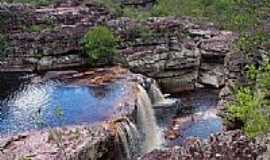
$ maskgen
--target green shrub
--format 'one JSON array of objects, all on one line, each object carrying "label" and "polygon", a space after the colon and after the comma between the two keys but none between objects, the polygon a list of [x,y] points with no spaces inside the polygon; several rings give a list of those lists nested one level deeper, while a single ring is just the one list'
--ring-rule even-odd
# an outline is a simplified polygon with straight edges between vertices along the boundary
[{"label": "green shrub", "polygon": [[107,28],[102,26],[95,27],[97,28],[92,29],[85,35],[83,43],[84,51],[89,58],[90,64],[95,64],[99,61],[102,60],[106,62],[107,63],[112,63],[112,59],[113,57],[116,53],[117,40],[114,36],[112,32]]},{"label": "green shrub", "polygon": [[257,69],[253,66],[249,67],[248,75],[251,80],[255,82],[255,86],[248,87],[237,90],[235,96],[234,101],[229,104],[228,109],[228,113],[227,120],[231,122],[241,121],[243,125],[243,129],[250,137],[254,137],[260,134],[266,133],[270,131],[270,101],[269,97],[270,83],[270,62],[266,61],[264,65]]},{"label": "green shrub", "polygon": [[241,50],[244,53],[248,55],[254,53],[259,48],[265,44],[270,37],[265,33],[261,32],[257,32],[252,34],[247,34],[243,33],[240,37],[237,43],[236,48]]},{"label": "green shrub", "polygon": [[266,133],[270,131],[270,118],[268,114],[266,113],[270,113],[270,108],[268,102],[264,98],[263,92],[254,93],[254,90],[248,88],[244,88],[237,91],[234,101],[229,105],[228,109],[229,115],[226,120],[233,121],[241,121],[243,124],[243,129],[246,133],[248,135],[251,137],[257,136],[257,135]]}]

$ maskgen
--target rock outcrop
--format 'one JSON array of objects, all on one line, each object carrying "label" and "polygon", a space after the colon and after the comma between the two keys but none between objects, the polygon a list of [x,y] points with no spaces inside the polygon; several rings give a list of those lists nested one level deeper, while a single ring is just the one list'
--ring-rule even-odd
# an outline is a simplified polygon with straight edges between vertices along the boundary
[{"label": "rock outcrop", "polygon": [[175,160],[179,159],[184,160],[204,160],[202,159],[209,160],[236,160],[234,159],[243,160],[254,160],[260,157],[258,156],[265,151],[265,147],[259,145],[251,141],[240,132],[238,131],[231,131],[228,132],[211,136],[208,142],[203,142],[197,139],[191,139],[182,147],[176,147],[171,149],[165,150],[156,150],[143,156],[140,160]]},{"label": "rock outcrop", "polygon": [[121,54],[126,64],[132,71],[144,74],[157,80],[165,91],[170,92],[180,92],[186,90],[191,90],[195,88],[198,83],[211,86],[217,88],[223,87],[225,83],[225,57],[227,57],[232,50],[233,41],[237,38],[237,35],[231,32],[218,30],[211,24],[194,22],[194,20],[190,18],[151,18],[145,22],[140,23],[127,18],[123,18],[118,20],[112,20],[107,24],[112,27],[113,27],[123,40],[121,47]]},{"label": "rock outcrop", "polygon": [[1,68],[0,71],[8,72],[11,71],[28,71],[30,72],[44,70],[51,70],[82,66],[86,63],[80,51],[80,43],[82,38],[89,28],[98,25],[102,24],[112,17],[110,13],[104,8],[91,3],[88,3],[82,6],[74,5],[76,6],[62,6],[54,8],[53,7],[45,8],[37,8],[26,5],[18,4],[0,4],[0,10],[1,24],[0,31],[5,34],[8,42],[7,55],[8,55],[0,64]]},{"label": "rock outcrop", "polygon": [[72,67],[79,67],[84,66],[87,62],[86,58],[82,55],[80,42],[86,32],[92,27],[99,25],[106,25],[112,29],[116,35],[121,36],[121,43],[119,47],[120,55],[117,62],[124,64],[134,72],[144,74],[157,80],[164,91],[170,92],[179,92],[187,90],[193,90],[196,86],[207,85],[217,88],[222,88],[225,83],[226,75],[225,71],[231,66],[225,62],[226,57],[231,53],[233,41],[237,38],[237,35],[231,32],[218,30],[212,23],[203,23],[187,17],[177,18],[170,17],[164,18],[149,18],[147,21],[141,22],[125,18],[118,19],[114,17],[103,7],[90,2],[82,4],[71,4],[67,6],[58,6],[43,8],[38,8],[22,5],[0,5],[0,16],[4,18],[1,29],[6,35],[8,43],[8,55],[4,60],[0,61],[0,72],[22,71],[35,72],[33,71],[55,70],[59,70]]}]

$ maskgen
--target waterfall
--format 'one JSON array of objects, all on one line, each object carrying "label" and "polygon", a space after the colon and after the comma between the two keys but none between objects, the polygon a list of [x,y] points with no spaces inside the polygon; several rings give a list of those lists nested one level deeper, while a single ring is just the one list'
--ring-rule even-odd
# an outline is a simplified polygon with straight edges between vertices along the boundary
[{"label": "waterfall", "polygon": [[140,85],[138,85],[139,93],[138,91],[137,108],[138,106],[137,116],[138,124],[139,128],[143,135],[142,146],[142,152],[145,153],[157,148],[158,148],[162,145],[163,141],[163,139],[161,133],[158,126],[157,127],[156,119],[154,114],[154,110],[153,110],[151,101],[145,89]]},{"label": "waterfall", "polygon": [[133,122],[126,118],[124,121],[119,122],[117,125],[117,130],[118,142],[120,142],[121,146],[122,150],[121,148],[122,159],[125,160],[132,160],[140,152],[139,147],[140,134],[137,129],[137,128]]},{"label": "waterfall", "polygon": [[148,91],[149,96],[153,104],[159,103],[160,102],[165,101],[165,97],[164,96],[158,87],[156,83],[155,81],[153,84],[152,82]]}]

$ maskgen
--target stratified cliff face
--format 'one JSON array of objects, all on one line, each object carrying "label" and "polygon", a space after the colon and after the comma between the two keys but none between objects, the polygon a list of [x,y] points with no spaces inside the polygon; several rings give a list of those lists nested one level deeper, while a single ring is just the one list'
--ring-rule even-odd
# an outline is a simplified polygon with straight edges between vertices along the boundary
[{"label": "stratified cliff face", "polygon": [[81,67],[87,63],[86,58],[82,55],[80,41],[89,29],[97,25],[108,25],[121,39],[120,49],[119,57],[117,61],[125,65],[133,71],[138,73],[142,73],[157,80],[165,91],[170,92],[178,92],[194,89],[196,86],[207,85],[217,88],[222,88],[225,84],[226,79],[231,77],[224,73],[231,67],[229,57],[231,54],[233,42],[238,36],[231,32],[219,30],[209,23],[200,23],[193,19],[184,17],[180,18],[151,18],[143,22],[136,21],[126,18],[116,18],[109,13],[104,7],[88,2],[90,3],[68,3],[68,5],[57,5],[45,8],[38,8],[22,5],[0,5],[0,15],[2,18],[1,30],[5,35],[8,43],[7,56],[4,60],[0,61],[0,71],[4,72],[21,71],[26,71],[31,72],[49,70],[59,70],[74,67]]},{"label": "stratified cliff face", "polygon": [[105,22],[111,17],[108,11],[91,3],[83,6],[76,5],[53,8],[34,8],[34,7],[17,4],[11,5],[0,5],[0,16],[2,19],[1,30],[6,34],[6,38],[8,42],[8,56],[1,64],[1,71],[25,71],[46,70],[50,70],[62,68],[80,66],[85,63],[80,53],[80,41],[89,28]]},{"label": "stratified cliff face", "polygon": [[121,45],[121,54],[127,65],[132,71],[142,73],[157,80],[163,89],[170,92],[177,92],[185,90],[192,90],[198,83],[212,86],[216,88],[220,88],[224,86],[225,82],[225,57],[228,56],[232,48],[233,42],[237,37],[234,33],[225,31],[219,31],[212,24],[195,23],[191,18],[170,18],[153,18],[141,23],[125,18],[108,22],[109,26],[113,26],[116,32],[120,34],[123,41]]}]

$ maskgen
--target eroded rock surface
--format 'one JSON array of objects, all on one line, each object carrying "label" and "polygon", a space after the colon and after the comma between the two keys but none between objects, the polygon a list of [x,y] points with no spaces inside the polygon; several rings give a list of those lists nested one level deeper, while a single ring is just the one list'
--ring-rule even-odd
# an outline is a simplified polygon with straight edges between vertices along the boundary
[{"label": "eroded rock surface", "polygon": [[229,55],[234,41],[237,37],[237,35],[231,32],[225,31],[221,31],[216,28],[210,23],[199,23],[190,18],[167,18],[151,18],[146,21],[141,23],[125,18],[109,21],[108,25],[113,27],[123,40],[121,47],[121,53],[123,56],[126,64],[132,71],[142,73],[157,80],[165,91],[172,92],[179,92],[187,90],[193,90],[197,83],[208,85],[218,88],[224,87],[225,81],[225,57]]},{"label": "eroded rock surface", "polygon": [[37,8],[20,4],[1,4],[0,7],[1,25],[0,30],[2,33],[6,33],[6,39],[8,42],[7,57],[0,63],[1,67],[1,71],[28,71],[32,72],[38,70],[50,70],[81,66],[85,64],[85,61],[80,52],[80,43],[82,38],[88,30],[91,27],[102,24],[112,17],[110,14],[104,7],[98,6],[92,3],[88,3],[84,5],[60,6],[55,8],[51,7],[45,8]]},{"label": "eroded rock surface", "polygon": [[234,159],[243,160],[254,160],[259,157],[259,155],[265,151],[265,147],[259,145],[251,141],[246,137],[239,131],[232,131],[228,132],[211,136],[208,142],[203,142],[197,139],[191,139],[182,147],[176,147],[171,149],[163,150],[156,150],[142,157],[141,160],[179,160],[177,159],[184,160],[236,160]]},{"label": "eroded rock surface", "polygon": [[136,120],[136,105],[137,91],[135,86],[140,83],[135,78],[142,78],[142,76],[133,75],[126,70],[118,67],[110,68],[98,69],[90,71],[69,71],[49,73],[42,77],[33,79],[33,82],[38,83],[46,80],[55,78],[56,79],[79,85],[91,85],[93,86],[108,85],[113,82],[121,79],[124,86],[125,85],[129,85],[130,87],[127,93],[113,106],[114,110],[111,114],[109,119],[103,122],[98,122],[88,125],[84,124],[82,125],[66,126],[62,128],[48,128],[40,131],[36,130],[12,135],[1,135],[0,142],[0,159],[7,160],[19,160],[23,159],[42,160],[70,160],[89,159],[93,160],[102,159],[110,159],[119,158],[122,150],[119,149],[119,145],[121,148],[122,142],[116,140],[117,132],[117,126],[122,127],[118,124],[134,121]]},{"label": "eroded rock surface", "polygon": [[62,129],[52,129],[49,131],[43,131],[20,134],[15,136],[4,138],[1,139],[1,149],[0,158],[4,160],[16,160],[27,159],[40,160],[61,160],[68,159],[72,160],[85,159],[89,159],[93,160],[100,159],[106,159],[114,153],[112,151],[114,147],[114,135],[109,131],[101,127],[89,126],[77,126],[72,128],[71,127]]},{"label": "eroded rock surface", "polygon": [[77,67],[81,67],[87,63],[86,58],[82,55],[80,42],[84,35],[90,28],[100,24],[109,26],[117,35],[121,37],[120,54],[116,62],[124,64],[129,67],[132,71],[144,74],[157,80],[165,91],[170,92],[178,92],[194,89],[198,83],[212,86],[216,88],[220,88],[224,86],[226,77],[225,70],[227,70],[225,63],[225,59],[231,51],[233,42],[238,36],[232,32],[220,31],[210,23],[202,23],[190,18],[151,18],[144,22],[140,22],[126,18],[116,18],[111,15],[109,11],[105,8],[92,2],[87,3],[71,3],[66,6],[58,6],[43,8],[39,8],[23,5],[0,5],[0,15],[4,17],[1,29],[6,35],[9,46],[8,49],[8,56],[0,64],[2,72],[19,71],[28,71],[59,70],[64,68]]}]

